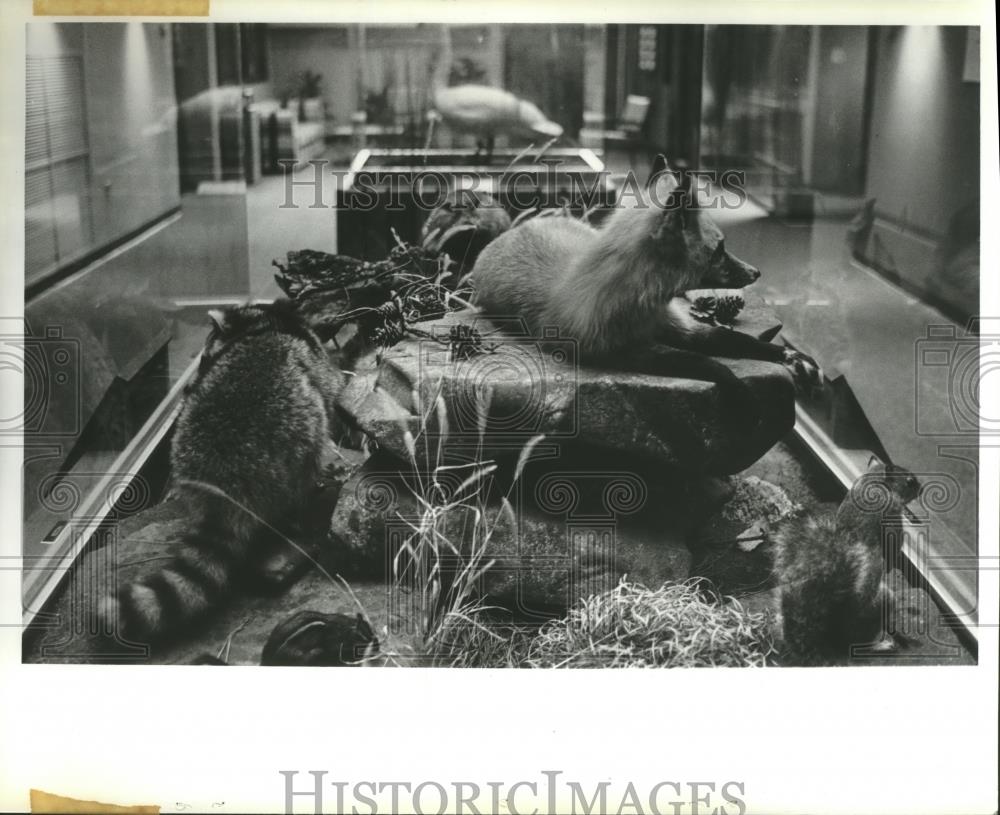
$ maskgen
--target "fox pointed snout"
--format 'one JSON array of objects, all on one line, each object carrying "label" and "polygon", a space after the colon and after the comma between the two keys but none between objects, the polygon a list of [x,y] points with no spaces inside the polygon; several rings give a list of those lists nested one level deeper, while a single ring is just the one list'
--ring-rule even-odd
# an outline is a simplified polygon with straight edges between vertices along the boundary
[{"label": "fox pointed snout", "polygon": [[733,257],[730,272],[731,284],[740,287],[746,286],[751,284],[758,280],[761,276],[761,272],[755,267],[737,258]]},{"label": "fox pointed snout", "polygon": [[757,281],[761,276],[761,272],[755,267],[729,254],[721,267],[715,267],[706,278],[704,282],[711,286],[741,288]]}]

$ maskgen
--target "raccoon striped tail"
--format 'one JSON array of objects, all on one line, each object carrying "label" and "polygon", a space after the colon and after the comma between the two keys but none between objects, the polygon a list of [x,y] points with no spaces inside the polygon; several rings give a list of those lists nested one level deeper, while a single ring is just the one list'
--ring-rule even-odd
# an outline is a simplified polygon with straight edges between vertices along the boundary
[{"label": "raccoon striped tail", "polygon": [[117,593],[103,597],[99,613],[106,628],[131,641],[147,642],[180,632],[219,606],[229,593],[233,575],[239,566],[237,554],[238,544],[232,531],[203,526],[185,536],[168,562],[161,570],[119,587]]}]

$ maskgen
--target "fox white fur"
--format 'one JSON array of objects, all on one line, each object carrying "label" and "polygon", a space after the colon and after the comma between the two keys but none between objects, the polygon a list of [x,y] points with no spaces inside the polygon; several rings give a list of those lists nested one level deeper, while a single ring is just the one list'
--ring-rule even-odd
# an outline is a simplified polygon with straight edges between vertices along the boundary
[{"label": "fox white fur", "polygon": [[541,328],[558,327],[562,335],[576,340],[584,355],[601,355],[623,348],[651,345],[669,324],[683,333],[692,323],[671,301],[676,295],[695,287],[740,287],[755,281],[761,273],[725,251],[723,233],[707,214],[696,205],[690,187],[678,185],[673,176],[664,173],[644,195],[633,198],[631,206],[618,208],[599,230],[569,217],[536,217],[500,236],[482,251],[474,269],[475,302],[489,315],[521,317],[538,337]]}]

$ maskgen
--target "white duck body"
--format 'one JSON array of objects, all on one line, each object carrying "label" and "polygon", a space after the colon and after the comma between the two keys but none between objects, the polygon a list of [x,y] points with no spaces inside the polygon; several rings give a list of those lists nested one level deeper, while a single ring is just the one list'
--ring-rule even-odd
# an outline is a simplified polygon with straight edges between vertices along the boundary
[{"label": "white duck body", "polygon": [[564,128],[548,119],[536,105],[500,88],[473,84],[436,88],[433,97],[435,113],[453,129],[486,137],[502,134],[551,139],[562,135]]}]

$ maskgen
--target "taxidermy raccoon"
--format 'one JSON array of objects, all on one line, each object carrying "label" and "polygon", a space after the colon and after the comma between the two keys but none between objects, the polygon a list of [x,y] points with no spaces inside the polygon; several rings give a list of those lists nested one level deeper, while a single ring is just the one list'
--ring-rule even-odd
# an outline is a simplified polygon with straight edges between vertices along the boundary
[{"label": "taxidermy raccoon", "polygon": [[892,596],[885,577],[901,554],[898,549],[883,551],[883,523],[899,522],[903,506],[917,497],[921,486],[915,476],[904,468],[875,461],[856,482],[835,513],[804,513],[783,522],[773,534],[775,570],[779,586],[786,659],[793,664],[820,665],[847,662],[852,645],[873,645],[880,650],[890,650],[894,645],[891,639],[881,637],[884,605]]},{"label": "taxidermy raccoon", "polygon": [[726,251],[723,233],[697,204],[688,173],[678,182],[671,173],[655,172],[647,194],[632,207],[619,207],[599,230],[568,217],[535,217],[495,238],[479,255],[472,276],[475,293],[473,300],[487,315],[522,318],[535,337],[545,328],[558,327],[562,336],[578,342],[582,360],[646,372],[708,380],[742,391],[745,387],[729,368],[703,354],[771,360],[789,365],[798,383],[819,381],[819,368],[809,357],[736,331],[698,322],[690,314],[687,302],[677,296],[690,288],[743,287],[759,279],[760,271]]},{"label": "taxidermy raccoon", "polygon": [[116,595],[105,597],[100,611],[104,619],[128,638],[150,639],[178,632],[221,603],[237,577],[242,576],[283,537],[277,530],[307,506],[335,449],[331,436],[340,375],[331,365],[321,343],[295,312],[290,300],[267,305],[248,305],[209,313],[214,325],[205,344],[197,377],[189,387],[174,432],[171,451],[172,496],[186,503],[190,525],[171,557],[158,572],[120,587]]}]

